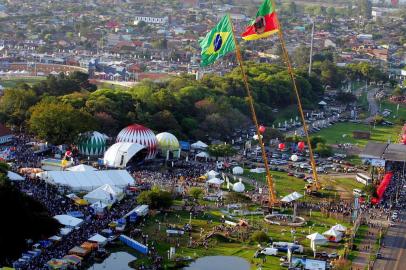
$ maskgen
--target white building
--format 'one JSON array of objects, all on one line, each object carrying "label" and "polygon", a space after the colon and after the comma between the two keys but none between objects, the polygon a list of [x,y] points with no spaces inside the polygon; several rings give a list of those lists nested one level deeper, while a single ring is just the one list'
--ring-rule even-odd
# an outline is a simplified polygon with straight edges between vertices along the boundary
[{"label": "white building", "polygon": [[169,17],[167,16],[163,17],[159,17],[141,16],[135,16],[134,21],[134,25],[136,25],[140,22],[142,21],[146,23],[157,24],[167,24],[169,21]]}]

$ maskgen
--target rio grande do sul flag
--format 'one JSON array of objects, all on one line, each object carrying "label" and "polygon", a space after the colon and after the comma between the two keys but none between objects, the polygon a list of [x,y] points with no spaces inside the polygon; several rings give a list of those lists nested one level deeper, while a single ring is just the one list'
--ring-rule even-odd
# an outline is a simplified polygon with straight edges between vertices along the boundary
[{"label": "rio grande do sul flag", "polygon": [[211,64],[223,56],[235,50],[236,49],[233,33],[232,24],[230,20],[230,17],[226,15],[221,20],[200,42],[201,52],[201,66],[206,66]]},{"label": "rio grande do sul flag", "polygon": [[260,7],[256,16],[255,20],[251,22],[251,23],[246,29],[242,36],[243,40],[255,40],[268,37],[273,34],[275,34],[279,30],[276,11],[275,13],[275,8],[270,0],[264,0],[263,4]]}]

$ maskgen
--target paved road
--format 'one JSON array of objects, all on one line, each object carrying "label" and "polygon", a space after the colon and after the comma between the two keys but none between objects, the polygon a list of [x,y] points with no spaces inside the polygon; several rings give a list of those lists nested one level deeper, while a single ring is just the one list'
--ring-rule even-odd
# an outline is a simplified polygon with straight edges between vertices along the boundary
[{"label": "paved road", "polygon": [[[385,247],[382,247],[380,251],[383,257],[383,258],[376,261],[373,268],[375,270],[402,270],[406,269],[406,223],[402,222],[403,223],[398,223],[394,226],[390,227],[383,241]],[[401,220],[406,220],[406,214],[402,213],[400,216]]]},{"label": "paved road", "polygon": [[365,121],[369,123],[378,113],[379,109],[378,103],[376,101],[375,96],[378,90],[379,89],[370,89],[367,93],[367,100],[369,104],[370,117],[368,117]]}]

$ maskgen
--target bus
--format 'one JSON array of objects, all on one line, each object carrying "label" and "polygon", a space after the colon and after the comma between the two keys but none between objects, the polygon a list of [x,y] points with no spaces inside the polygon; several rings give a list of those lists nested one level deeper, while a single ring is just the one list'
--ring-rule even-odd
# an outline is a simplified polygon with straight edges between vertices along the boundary
[{"label": "bus", "polygon": [[372,178],[366,175],[361,173],[357,173],[356,178],[357,181],[365,185],[369,185],[372,184]]}]

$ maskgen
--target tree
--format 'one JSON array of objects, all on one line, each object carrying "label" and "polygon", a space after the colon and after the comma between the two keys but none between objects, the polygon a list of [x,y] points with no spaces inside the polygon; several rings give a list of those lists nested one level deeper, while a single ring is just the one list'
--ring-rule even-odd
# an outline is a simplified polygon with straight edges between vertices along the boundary
[{"label": "tree", "polygon": [[216,157],[217,160],[218,158],[219,157],[227,157],[235,155],[236,151],[230,144],[213,144],[215,145],[210,145],[207,150],[210,155],[211,156]]},{"label": "tree", "polygon": [[6,89],[3,96],[0,101],[0,112],[4,115],[5,119],[4,120],[8,123],[12,125],[20,126],[24,123],[28,116],[28,111],[30,107],[34,105],[37,100],[37,97],[34,91],[30,89],[29,90],[23,89]]},{"label": "tree", "polygon": [[336,15],[336,11],[334,7],[328,7],[326,10],[327,15],[330,17],[334,18]]},{"label": "tree", "polygon": [[322,157],[328,157],[333,155],[332,147],[327,145],[324,143],[318,143],[316,148],[314,149],[315,153],[319,154]]},{"label": "tree", "polygon": [[371,0],[359,0],[358,3],[358,10],[360,15],[367,19],[370,19],[372,14],[372,5],[370,1]]},{"label": "tree", "polygon": [[252,235],[251,239],[253,240],[251,241],[254,241],[258,243],[267,243],[269,240],[269,238],[267,234],[263,231],[255,231]]},{"label": "tree", "polygon": [[325,144],[326,143],[326,139],[320,136],[314,136],[316,137],[311,137],[310,140],[311,145],[314,149],[319,143]]},{"label": "tree", "polygon": [[336,100],[344,104],[348,104],[356,101],[357,99],[357,98],[354,94],[346,92],[343,92],[341,91],[337,94],[336,99]]},{"label": "tree", "polygon": [[195,187],[191,187],[189,191],[189,195],[195,199],[196,200],[198,200],[203,194],[203,190],[201,188]]},{"label": "tree", "polygon": [[295,2],[293,1],[291,1],[288,6],[288,11],[292,16],[296,15],[297,11],[297,6]]},{"label": "tree", "polygon": [[296,66],[301,67],[306,66],[309,64],[310,58],[310,48],[306,46],[301,45],[295,50],[294,55],[294,61],[296,65]]},{"label": "tree", "polygon": [[169,208],[173,205],[173,201],[172,194],[169,192],[158,189],[160,188],[154,187],[153,189],[149,191],[145,191],[141,192],[139,196],[137,198],[137,202],[141,204],[145,204],[149,205],[152,209],[165,209]]},{"label": "tree", "polygon": [[93,130],[97,128],[94,118],[87,112],[73,108],[70,104],[57,103],[43,101],[31,108],[31,116],[29,120],[29,125],[30,131],[37,135],[40,139],[44,139],[53,144],[59,144],[72,143],[79,133]]},{"label": "tree", "polygon": [[395,96],[403,96],[403,90],[398,84],[393,91],[392,94]]}]

